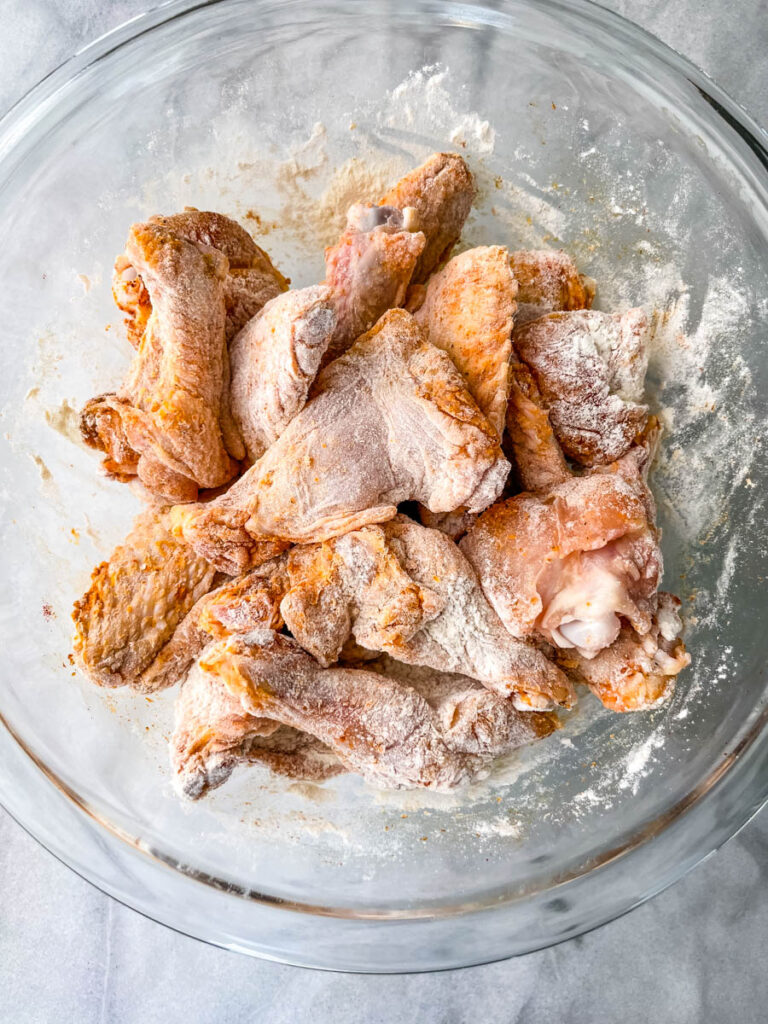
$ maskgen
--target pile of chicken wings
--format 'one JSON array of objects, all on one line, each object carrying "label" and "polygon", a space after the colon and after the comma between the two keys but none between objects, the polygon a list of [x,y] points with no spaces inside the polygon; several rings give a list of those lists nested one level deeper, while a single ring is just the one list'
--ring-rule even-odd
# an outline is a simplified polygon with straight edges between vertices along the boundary
[{"label": "pile of chicken wings", "polygon": [[326,251],[325,281],[296,291],[244,229],[224,215],[193,210],[133,225],[112,282],[135,353],[123,387],[90,400],[82,411],[81,432],[114,480],[138,482],[147,506],[127,538],[94,572],[88,592],[74,605],[75,653],[84,672],[100,686],[128,686],[144,695],[180,683],[170,757],[178,791],[192,800],[224,782],[237,764],[259,762],[296,778],[321,779],[349,770],[382,787],[451,788],[486,773],[493,759],[559,728],[558,710],[572,707],[583,684],[613,711],[643,710],[663,702],[689,658],[682,642],[677,598],[658,592],[662,564],[653,500],[646,481],[660,432],[643,399],[648,321],[641,308],[613,314],[591,309],[596,287],[562,251],[510,251],[502,245],[480,246],[451,257],[475,196],[474,179],[461,156],[441,152],[408,174],[377,203],[352,205],[341,239]]}]

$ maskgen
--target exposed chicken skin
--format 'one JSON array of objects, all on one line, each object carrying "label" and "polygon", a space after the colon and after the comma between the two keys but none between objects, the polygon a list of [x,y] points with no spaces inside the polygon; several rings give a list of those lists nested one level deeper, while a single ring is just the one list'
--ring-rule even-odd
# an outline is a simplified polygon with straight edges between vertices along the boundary
[{"label": "exposed chicken skin", "polygon": [[632,452],[608,470],[571,479],[538,496],[523,494],[495,505],[480,517],[459,546],[477,571],[484,592],[509,631],[519,638],[538,634],[559,648],[575,648],[587,659],[614,642],[620,631],[620,616],[628,620],[639,634],[646,634],[651,627],[661,569],[661,555],[653,522],[653,501],[643,479],[635,456]]},{"label": "exposed chicken skin", "polygon": [[230,394],[232,411],[251,460],[255,462],[279,436],[303,406],[335,329],[337,319],[330,289],[322,285],[284,293],[271,300],[237,335],[230,346],[231,380]]},{"label": "exposed chicken skin", "polygon": [[224,783],[238,764],[261,762],[267,764],[274,772],[298,779],[320,781],[345,770],[332,751],[312,736],[267,718],[254,716],[245,710],[237,694],[232,693],[221,680],[195,666],[182,687],[176,706],[174,731],[170,744],[171,763],[174,773],[174,786],[186,799],[197,799]]},{"label": "exposed chicken skin", "polygon": [[548,414],[531,371],[514,357],[510,366],[510,391],[506,414],[506,428],[505,449],[516,469],[518,479],[523,489],[534,493],[545,492],[569,479],[572,475],[553,430]]},{"label": "exposed chicken skin", "polygon": [[125,254],[141,276],[152,302],[152,311],[127,377],[119,393],[92,399],[82,412],[81,429],[86,443],[106,453],[105,468],[121,476],[137,475],[152,492],[179,502],[196,498],[198,487],[213,488],[228,482],[238,469],[234,457],[243,451],[227,452],[223,433],[231,434],[226,414],[228,375],[223,286],[228,264],[225,256],[216,249],[202,249],[171,232],[163,224],[149,223],[132,226]]},{"label": "exposed chicken skin", "polygon": [[570,256],[561,250],[523,250],[510,253],[510,266],[519,286],[518,297],[519,307],[515,322],[518,326],[552,311],[587,309],[591,307],[595,294],[595,282],[590,278],[580,274]]},{"label": "exposed chicken skin", "polygon": [[[237,222],[219,213],[202,211],[189,207],[181,213],[165,217],[157,216],[150,218],[149,223],[164,226],[172,233],[194,244],[220,251],[228,259],[228,272],[224,282],[224,293],[226,316],[226,335],[228,341],[271,299],[288,288],[289,282],[273,265],[269,257]],[[126,254],[116,259],[113,277],[113,295],[118,306],[129,314],[126,323],[129,339],[135,348],[139,344],[151,310],[151,301],[140,274]]]},{"label": "exposed chicken skin", "polygon": [[427,529],[401,515],[381,526],[366,527],[321,544],[298,546],[240,579],[219,588],[202,602],[198,628],[216,638],[285,623],[299,643],[324,666],[336,662],[350,636],[364,649],[389,653],[400,661],[470,676],[504,697],[527,695],[524,706],[570,705],[574,695],[566,679],[539,650],[510,636],[484,597],[473,570],[456,546],[440,531]]},{"label": "exposed chicken skin", "polygon": [[403,310],[391,310],[345,354],[320,373],[314,397],[255,465],[222,496],[203,506],[175,508],[175,525],[200,554],[225,572],[236,574],[267,560],[292,543],[308,543],[334,537],[369,524],[392,519],[401,501],[418,500],[437,513],[466,505],[470,511],[481,511],[498,496],[509,470],[494,433],[465,389],[462,379],[447,355],[428,343],[412,317]]},{"label": "exposed chicken skin", "polygon": [[84,672],[99,685],[112,687],[126,685],[144,691],[159,688],[153,674],[153,663],[169,643],[179,625],[201,596],[211,589],[216,574],[213,568],[170,532],[167,511],[152,510],[141,515],[123,544],[117,547],[109,559],[94,570],[90,590],[74,605],[73,618],[75,623],[74,652]]},{"label": "exposed chicken skin", "polygon": [[473,248],[454,257],[429,280],[424,302],[414,317],[423,327],[430,342],[448,353],[465,380],[468,390],[500,438],[503,434],[509,384],[508,368],[512,353],[511,335],[516,305],[517,285],[510,269],[508,252],[502,245]]},{"label": "exposed chicken skin", "polygon": [[625,454],[647,423],[648,407],[641,402],[648,359],[646,345],[648,321],[642,309],[633,309],[623,314],[612,315],[592,310],[552,313],[514,330],[514,344],[519,357],[531,370],[547,408],[555,435],[567,456],[586,466],[609,464]]},{"label": "exposed chicken skin", "polygon": [[401,179],[380,201],[381,205],[404,209],[409,206],[415,210],[418,227],[426,236],[426,244],[413,272],[411,280],[415,284],[424,282],[432,272],[449,254],[457,241],[476,195],[474,179],[464,159],[456,153],[436,153]]},{"label": "exposed chicken skin", "polygon": [[370,329],[387,310],[404,304],[408,284],[419,256],[424,249],[425,237],[409,208],[402,210],[384,206],[356,204],[348,210],[347,227],[337,244],[326,250],[326,284],[332,294],[336,315],[336,322],[323,362],[328,363],[348,350],[358,337]]},{"label": "exposed chicken skin", "polygon": [[377,785],[392,788],[450,789],[471,779],[484,766],[484,758],[450,749],[441,732],[440,724],[427,702],[415,690],[377,673],[347,668],[322,668],[294,640],[264,630],[223,640],[208,647],[198,663],[203,671],[217,676],[250,714],[272,718],[309,733],[331,748],[344,766]]},{"label": "exposed chicken skin", "polygon": [[649,631],[642,636],[626,624],[613,644],[588,660],[575,651],[560,651],[558,661],[579,682],[585,682],[606,707],[618,712],[642,711],[657,706],[667,700],[673,691],[675,677],[691,662],[681,638],[682,625],[678,612],[680,601],[671,595],[663,592],[658,595],[658,606]]}]

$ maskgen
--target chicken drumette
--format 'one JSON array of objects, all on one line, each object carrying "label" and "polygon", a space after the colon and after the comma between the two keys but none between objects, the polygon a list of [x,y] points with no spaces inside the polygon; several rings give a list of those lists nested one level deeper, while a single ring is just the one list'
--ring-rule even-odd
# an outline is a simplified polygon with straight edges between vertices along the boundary
[{"label": "chicken drumette", "polygon": [[128,337],[137,350],[127,378],[119,391],[92,399],[82,412],[81,427],[85,443],[106,453],[106,470],[123,480],[136,476],[157,496],[174,501],[195,500],[199,488],[216,488],[231,479],[246,451],[230,410],[228,340],[271,298],[287,288],[287,282],[239,224],[219,214],[190,210],[170,217],[156,217],[132,227],[124,254],[116,262],[112,289],[117,303],[127,314]]},{"label": "chicken drumette", "polygon": [[689,662],[679,635],[681,626],[671,596],[657,593],[662,567],[653,499],[645,481],[659,434],[652,422],[643,440],[617,462],[579,477],[569,472],[535,388],[521,372],[510,410],[514,453],[520,478],[533,490],[494,505],[480,517],[459,545],[477,572],[485,594],[513,636],[540,636],[556,648],[559,663],[615,710],[639,710],[669,694],[674,676]]}]

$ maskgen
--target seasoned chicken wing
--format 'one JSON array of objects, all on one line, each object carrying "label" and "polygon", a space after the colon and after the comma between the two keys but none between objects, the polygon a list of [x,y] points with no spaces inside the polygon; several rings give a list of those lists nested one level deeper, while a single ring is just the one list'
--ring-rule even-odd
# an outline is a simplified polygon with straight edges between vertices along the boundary
[{"label": "seasoned chicken wing", "polygon": [[208,647],[198,663],[203,671],[217,677],[238,699],[243,709],[255,717],[269,717],[312,735],[332,749],[343,765],[376,785],[392,788],[419,787],[442,790],[470,781],[484,766],[485,758],[451,749],[442,734],[439,723],[428,703],[415,690],[383,675],[363,670],[322,667],[293,640],[264,630],[220,641]]},{"label": "seasoned chicken wing", "polygon": [[171,644],[177,629],[199,599],[213,587],[216,575],[215,570],[186,544],[171,533],[168,510],[152,509],[138,517],[133,529],[124,542],[116,548],[109,559],[94,570],[90,588],[74,606],[73,617],[75,624],[74,649],[79,665],[94,682],[109,687],[128,685],[141,691],[150,691],[164,685],[159,667],[155,663]]},{"label": "seasoned chicken wing", "polygon": [[387,654],[348,667],[360,667],[384,675],[416,690],[432,708],[447,746],[455,751],[494,758],[502,756],[519,747],[545,737],[560,727],[557,716],[546,712],[534,714],[516,709],[513,701],[487,689],[468,676],[436,670],[428,667],[402,663]]},{"label": "seasoned chicken wing", "polygon": [[477,572],[485,594],[509,631],[516,637],[539,635],[559,648],[574,648],[587,659],[612,644],[619,634],[622,617],[642,636],[650,630],[656,605],[656,592],[661,572],[661,554],[653,522],[654,504],[639,467],[642,461],[632,452],[607,470],[573,478],[540,495],[522,494],[495,505],[482,515],[459,545]]},{"label": "seasoned chicken wing", "polygon": [[494,432],[477,408],[448,356],[427,342],[412,317],[403,310],[391,310],[343,356],[327,367],[318,378],[315,396],[253,467],[223,495],[206,505],[175,508],[175,524],[197,551],[223,571],[235,574],[268,560],[292,543],[307,543],[327,539],[395,516],[399,502],[416,499],[437,513],[466,505],[470,511],[482,511],[499,495],[509,470]]},{"label": "seasoned chicken wing", "polygon": [[510,266],[519,286],[518,297],[519,307],[515,322],[519,326],[552,311],[589,309],[592,305],[596,291],[594,280],[579,273],[570,256],[561,250],[523,250],[510,253]]},{"label": "seasoned chicken wing", "polygon": [[[164,226],[173,234],[201,247],[218,250],[228,259],[228,271],[224,281],[224,293],[226,317],[226,334],[228,342],[271,299],[288,288],[289,282],[274,266],[268,256],[236,221],[221,214],[187,207],[181,214],[151,217],[149,223]],[[152,306],[140,270],[133,265],[125,253],[117,258],[113,278],[113,295],[118,306],[128,314],[126,321],[129,339],[135,347],[139,346]]]},{"label": "seasoned chicken wing", "polygon": [[624,455],[647,424],[648,408],[642,401],[647,361],[647,316],[642,309],[632,309],[625,313],[613,315],[592,310],[552,313],[515,330],[514,343],[518,356],[530,369],[547,408],[556,437],[568,457],[586,466],[609,464]]},{"label": "seasoned chicken wing", "polygon": [[[422,303],[415,316],[433,344],[447,352],[465,380],[468,389],[500,439],[503,435],[509,384],[509,365],[512,352],[511,336],[517,287],[510,270],[507,250],[500,246],[476,248],[457,255],[429,280]],[[422,507],[418,514],[425,525],[441,530],[454,539],[464,534],[476,517],[464,507],[445,513],[434,513]]]},{"label": "seasoned chicken wing", "polygon": [[465,380],[468,390],[500,438],[503,434],[509,384],[509,365],[512,353],[511,335],[516,305],[517,285],[510,269],[508,252],[502,245],[473,248],[454,257],[429,280],[423,305],[415,315],[431,343],[447,352]]},{"label": "seasoned chicken wing", "polygon": [[149,489],[160,496],[178,501],[195,499],[199,487],[215,488],[229,481],[238,469],[235,459],[243,455],[242,442],[229,452],[224,437],[235,438],[228,417],[228,360],[225,333],[224,282],[229,264],[220,250],[200,246],[180,237],[162,224],[151,222],[132,226],[125,255],[140,274],[151,300],[152,310],[126,380],[118,393],[92,399],[82,412],[81,429],[86,443],[106,453],[105,468],[122,477],[137,475]]},{"label": "seasoned chicken wing", "polygon": [[648,632],[640,634],[627,624],[623,625],[618,637],[611,646],[601,651],[594,658],[586,658],[574,649],[559,652],[559,661],[563,667],[576,681],[586,683],[604,705],[614,711],[625,712],[646,710],[663,703],[671,696],[676,675],[691,662],[681,638],[682,626],[678,611],[680,603],[678,599],[662,591],[658,596],[658,606]]},{"label": "seasoned chicken wing", "polygon": [[231,380],[230,394],[232,411],[251,460],[255,462],[280,435],[305,404],[307,397],[335,329],[337,318],[331,291],[324,285],[284,293],[271,300],[237,335],[230,346]]},{"label": "seasoned chicken wing", "polygon": [[391,207],[356,204],[348,211],[347,228],[336,245],[326,249],[326,285],[332,294],[336,318],[334,329],[323,362],[328,363],[342,354],[388,310],[402,305],[405,300],[407,287],[420,254],[424,250],[425,240],[411,209],[400,210]]},{"label": "seasoned chicken wing", "polygon": [[414,209],[418,227],[426,237],[426,244],[413,272],[412,279],[414,284],[424,282],[438,265],[448,256],[458,240],[476,194],[474,179],[464,159],[456,153],[436,153],[401,179],[380,201],[381,205],[403,210],[408,207]]},{"label": "seasoned chicken wing", "polygon": [[572,476],[551,424],[549,416],[530,370],[514,357],[510,365],[510,391],[506,414],[506,426],[505,449],[517,471],[517,476],[523,490],[534,492],[546,492]]},{"label": "seasoned chicken wing", "polygon": [[[273,771],[299,779],[320,781],[345,770],[334,750],[310,734],[245,711],[250,702],[213,672],[195,666],[182,688],[176,707],[176,726],[171,742],[171,760],[177,789],[185,798],[196,799],[225,782],[237,764],[265,762]],[[365,664],[347,667],[365,670],[358,675],[353,670],[347,678],[360,686],[361,680],[371,686],[371,672],[393,681],[395,694],[402,691],[409,709],[408,690],[413,690],[426,701],[447,752],[470,756],[466,766],[477,775],[495,758],[547,736],[559,727],[556,716],[545,713],[533,714],[517,711],[511,701],[488,691],[469,678],[401,664],[385,655]],[[331,702],[325,705],[330,717],[326,729],[340,710]]]},{"label": "seasoned chicken wing", "polygon": [[214,675],[195,666],[182,686],[176,705],[174,732],[169,746],[175,787],[184,798],[195,800],[224,783],[238,764],[264,763],[274,772],[307,781],[321,781],[345,770],[335,754],[313,736],[270,719],[253,715],[246,710],[239,696]]},{"label": "seasoned chicken wing", "polygon": [[298,546],[234,582],[223,585],[202,602],[198,628],[216,638],[261,627],[278,627],[284,622],[298,642],[324,666],[337,662],[350,636],[364,649],[392,654],[400,661],[470,676],[504,697],[512,696],[527,708],[571,704],[574,694],[565,676],[535,647],[510,635],[486,600],[472,568],[456,546],[440,531],[427,529],[401,515],[384,525],[365,527],[320,544]]}]

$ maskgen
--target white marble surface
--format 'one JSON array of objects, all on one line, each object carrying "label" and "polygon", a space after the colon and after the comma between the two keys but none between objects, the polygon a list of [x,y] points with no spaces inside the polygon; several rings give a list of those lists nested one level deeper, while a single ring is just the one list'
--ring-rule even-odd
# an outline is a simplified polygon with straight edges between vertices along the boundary
[{"label": "white marble surface", "polygon": [[[487,967],[422,976],[368,977],[322,974],[256,961],[208,947],[154,924],[102,895],[52,858],[0,810],[0,1021],[18,1024],[114,1022],[132,1024],[262,1021],[279,1024],[313,1019],[314,1024],[358,1022],[483,1022],[626,1024],[664,1020],[665,1024],[714,1024],[721,1021],[755,1024],[768,1020],[768,814],[766,810],[719,853],[670,890],[624,918],[557,948]],[[636,20],[699,64],[765,125],[768,121],[768,3],[764,0],[622,0],[607,0],[607,5]],[[89,40],[142,10],[143,0],[0,0],[0,111],[6,108],[48,71]]]}]

